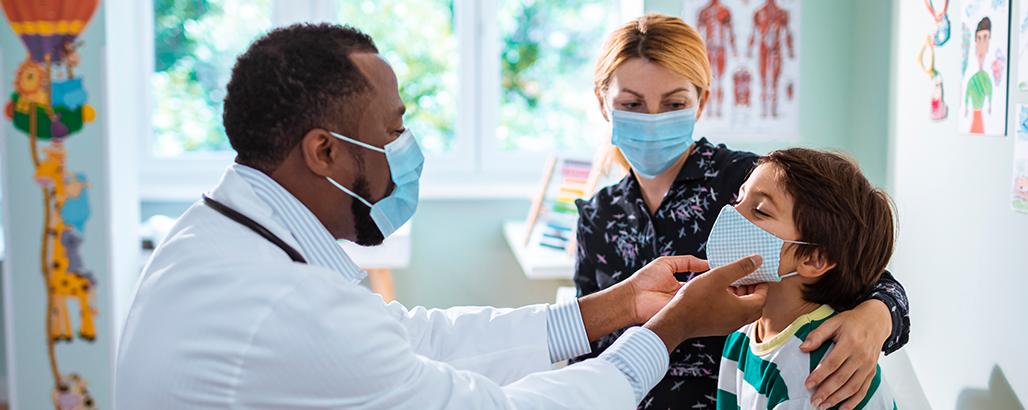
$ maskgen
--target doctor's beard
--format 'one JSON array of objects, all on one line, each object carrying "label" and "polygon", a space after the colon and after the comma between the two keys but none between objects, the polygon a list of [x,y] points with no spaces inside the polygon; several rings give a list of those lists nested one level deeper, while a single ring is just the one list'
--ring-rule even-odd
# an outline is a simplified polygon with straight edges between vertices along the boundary
[{"label": "doctor's beard", "polygon": [[[355,243],[362,246],[374,246],[382,244],[384,237],[372,218],[370,214],[371,208],[358,199],[351,201],[351,209],[354,219],[354,225],[357,235]],[[364,198],[370,198],[370,192],[367,181],[363,175],[359,175],[354,182],[353,190],[356,194]]]}]

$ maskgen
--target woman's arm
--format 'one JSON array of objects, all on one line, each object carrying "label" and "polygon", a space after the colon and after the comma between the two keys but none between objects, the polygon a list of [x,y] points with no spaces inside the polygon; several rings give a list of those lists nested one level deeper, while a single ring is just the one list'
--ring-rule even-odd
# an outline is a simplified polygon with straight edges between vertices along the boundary
[{"label": "woman's arm", "polygon": [[812,331],[800,347],[803,352],[811,352],[830,339],[837,345],[820,363],[807,379],[806,389],[818,389],[812,397],[812,404],[817,408],[827,408],[840,402],[843,410],[853,409],[864,398],[876,371],[880,350],[890,353],[905,345],[909,336],[909,304],[903,286],[886,270],[872,289],[865,296],[864,301],[852,310],[842,312]]},{"label": "woman's arm", "polygon": [[887,355],[897,351],[909,341],[910,322],[909,315],[909,305],[905,289],[893,276],[890,272],[886,270],[872,289],[864,297],[864,301],[879,300],[889,309],[891,320],[891,333],[882,347],[882,351]]}]

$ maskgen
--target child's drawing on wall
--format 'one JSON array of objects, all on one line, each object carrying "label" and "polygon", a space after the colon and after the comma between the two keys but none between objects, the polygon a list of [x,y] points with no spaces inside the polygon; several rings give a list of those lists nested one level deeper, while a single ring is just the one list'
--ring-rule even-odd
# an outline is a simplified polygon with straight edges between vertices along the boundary
[{"label": "child's drawing on wall", "polygon": [[1028,213],[1028,105],[1024,104],[1017,104],[1018,121],[1015,134],[1013,169],[1013,180],[1011,200],[1011,206],[1012,210],[1025,213]]},{"label": "child's drawing on wall", "polygon": [[970,38],[969,50],[970,58],[962,80],[963,90],[960,100],[963,108],[960,112],[959,127],[960,131],[965,133],[998,136],[1006,136],[1007,77],[1004,72],[1008,69],[1007,59],[1005,55],[1009,42],[1009,11],[1008,2],[992,2],[986,3],[979,0],[964,0],[965,7],[961,7],[967,27],[973,27]]}]

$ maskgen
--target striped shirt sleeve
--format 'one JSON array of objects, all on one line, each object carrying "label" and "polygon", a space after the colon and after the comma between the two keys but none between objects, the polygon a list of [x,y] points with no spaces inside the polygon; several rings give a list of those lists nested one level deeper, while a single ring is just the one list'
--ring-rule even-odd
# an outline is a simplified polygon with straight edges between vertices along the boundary
[{"label": "striped shirt sleeve", "polygon": [[648,329],[640,327],[633,327],[629,329],[598,357],[597,360],[605,360],[613,364],[624,373],[634,391],[636,398],[636,402],[640,402],[651,389],[660,381],[667,371],[669,364],[669,357],[666,347],[663,342],[655,333]]},{"label": "striped shirt sleeve", "polygon": [[547,326],[548,344],[551,363],[555,363],[589,353],[591,349],[577,299],[570,301],[549,305],[547,311]]}]

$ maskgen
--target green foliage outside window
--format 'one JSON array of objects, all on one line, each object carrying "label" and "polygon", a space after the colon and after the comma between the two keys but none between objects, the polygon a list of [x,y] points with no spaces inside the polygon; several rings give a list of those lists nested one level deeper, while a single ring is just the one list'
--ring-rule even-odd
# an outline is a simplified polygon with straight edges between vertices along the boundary
[{"label": "green foliage outside window", "polygon": [[412,130],[424,151],[437,152],[451,150],[454,144],[454,127],[456,118],[458,85],[457,78],[458,52],[453,20],[453,0],[340,0],[339,23],[355,27],[368,34],[374,39],[379,50],[389,62],[397,76],[400,95],[407,107],[404,122]]},{"label": "green foliage outside window", "polygon": [[527,150],[582,149],[590,147],[590,142],[599,131],[596,123],[602,121],[593,92],[593,71],[605,35],[617,25],[618,0],[502,0],[500,4],[499,23],[503,47],[501,58],[502,84],[500,123],[496,133],[503,150]]},{"label": "green foliage outside window", "polygon": [[151,78],[155,110],[152,117],[154,135],[154,153],[158,155],[176,155],[186,151],[217,151],[230,149],[222,124],[221,114],[226,85],[236,58],[255,39],[270,28],[270,0],[154,0],[155,22],[155,71]]},{"label": "green foliage outside window", "polygon": [[[588,148],[601,120],[592,91],[592,71],[605,34],[617,24],[618,0],[500,0],[498,22],[502,41],[500,122],[496,135],[503,150],[544,150]],[[270,28],[270,0],[155,0],[155,72],[152,77],[155,109],[153,116],[154,152],[159,155],[175,155],[190,151],[230,150],[221,120],[224,91],[236,58],[252,41]],[[457,69],[458,57],[453,15],[453,0],[339,0],[339,23],[354,26],[371,35],[397,75],[401,97],[407,105],[405,124],[413,129],[424,150],[434,153],[453,149],[458,89]]]}]

